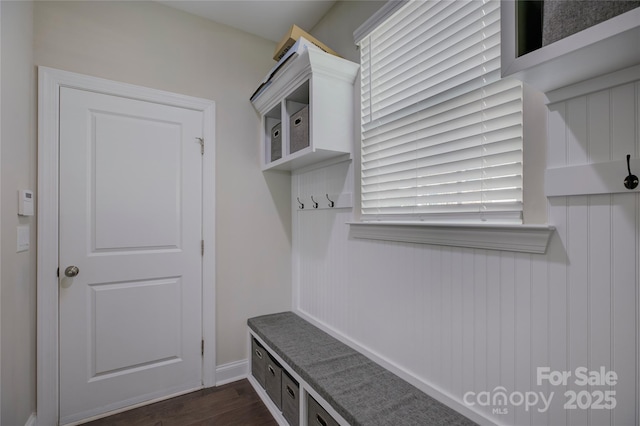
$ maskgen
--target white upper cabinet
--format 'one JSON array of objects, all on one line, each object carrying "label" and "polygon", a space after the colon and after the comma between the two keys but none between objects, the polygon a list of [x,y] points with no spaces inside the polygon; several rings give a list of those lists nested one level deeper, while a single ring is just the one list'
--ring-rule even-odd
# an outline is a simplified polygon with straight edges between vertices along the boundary
[{"label": "white upper cabinet", "polygon": [[543,29],[541,23],[543,17],[539,14],[539,19],[527,19],[526,14],[531,12],[535,15],[537,11],[525,10],[538,2],[502,0],[501,5],[502,32],[501,38],[502,76],[514,76],[543,92],[547,92],[589,79],[633,66],[640,63],[640,8],[635,8],[544,46],[538,41],[540,47],[535,46],[536,41],[527,45],[526,38],[541,39]]},{"label": "white upper cabinet", "polygon": [[352,153],[354,136],[354,82],[359,68],[358,64],[321,51],[307,50],[281,68],[265,90],[251,102],[262,118],[261,157],[262,170],[293,170],[338,156],[348,156]]}]

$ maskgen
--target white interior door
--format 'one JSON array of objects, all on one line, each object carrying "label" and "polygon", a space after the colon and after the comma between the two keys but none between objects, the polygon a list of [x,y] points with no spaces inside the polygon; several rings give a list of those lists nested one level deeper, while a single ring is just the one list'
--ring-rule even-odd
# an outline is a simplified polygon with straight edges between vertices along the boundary
[{"label": "white interior door", "polygon": [[[203,112],[63,87],[60,93],[60,155],[59,210],[60,320],[60,423],[65,424],[147,401],[202,387],[201,321],[202,267],[201,247],[202,231],[202,157],[197,138],[203,137]],[[65,269],[75,265],[79,271],[75,277],[65,277]]]}]

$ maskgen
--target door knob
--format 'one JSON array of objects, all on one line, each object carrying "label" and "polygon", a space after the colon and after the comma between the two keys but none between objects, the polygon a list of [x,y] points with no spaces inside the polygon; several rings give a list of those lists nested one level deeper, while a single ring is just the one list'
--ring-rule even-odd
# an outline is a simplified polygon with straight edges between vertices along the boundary
[{"label": "door knob", "polygon": [[79,268],[76,266],[68,266],[65,270],[65,276],[68,277],[72,278],[78,275],[79,271]]}]

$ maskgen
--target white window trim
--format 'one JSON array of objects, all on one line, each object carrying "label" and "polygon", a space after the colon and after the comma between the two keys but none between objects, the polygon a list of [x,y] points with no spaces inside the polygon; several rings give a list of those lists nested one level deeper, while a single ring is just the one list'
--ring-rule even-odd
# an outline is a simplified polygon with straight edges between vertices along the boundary
[{"label": "white window trim", "polygon": [[555,227],[546,225],[506,225],[453,224],[398,222],[350,222],[350,236],[357,239],[365,239],[449,246],[482,249],[510,251],[539,254],[544,254]]},{"label": "white window trim", "polygon": [[355,30],[353,34],[356,45],[357,44],[380,24],[389,17],[397,10],[410,0],[388,0],[383,6],[360,26]]},{"label": "white window trim", "polygon": [[[354,175],[356,182],[354,197],[354,221],[350,223],[350,238],[437,245],[479,249],[498,250],[538,254],[544,254],[556,227],[546,224],[480,224],[458,223],[394,222],[361,221],[360,174],[360,151],[356,149]],[[542,136],[539,129],[546,128],[546,97],[524,85],[523,114],[523,166],[525,170],[523,190],[523,213],[525,221],[530,216],[535,218],[537,222],[544,222],[543,213],[529,210],[527,201],[534,197],[537,205],[546,205],[546,198],[543,191],[544,183],[543,179],[545,166],[532,167],[530,158],[544,162],[544,149],[539,148],[546,145],[546,131]],[[354,32],[354,39],[357,43],[406,2],[402,0],[390,0]],[[356,142],[361,145],[359,133]],[[361,94],[357,89],[357,102]],[[357,110],[356,116],[359,121],[360,114]]]}]

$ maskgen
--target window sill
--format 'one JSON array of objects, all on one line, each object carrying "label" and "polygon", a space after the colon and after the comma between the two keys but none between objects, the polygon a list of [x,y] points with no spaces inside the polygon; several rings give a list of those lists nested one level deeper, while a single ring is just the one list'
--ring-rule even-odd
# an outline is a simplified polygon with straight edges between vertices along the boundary
[{"label": "window sill", "polygon": [[544,254],[555,227],[546,225],[519,225],[507,224],[501,225],[489,224],[453,224],[402,222],[350,222],[350,236],[354,238],[401,242],[496,250]]}]

